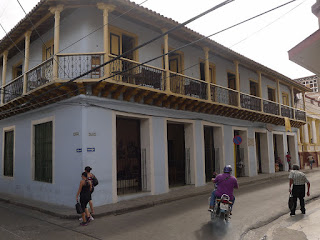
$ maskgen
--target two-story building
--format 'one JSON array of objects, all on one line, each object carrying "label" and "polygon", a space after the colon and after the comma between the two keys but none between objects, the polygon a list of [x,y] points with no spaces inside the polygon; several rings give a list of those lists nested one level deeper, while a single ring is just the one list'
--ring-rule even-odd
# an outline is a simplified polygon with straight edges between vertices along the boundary
[{"label": "two-story building", "polygon": [[[2,91],[0,111],[1,146],[0,191],[25,197],[58,204],[73,206],[81,174],[85,166],[90,165],[99,181],[93,196],[96,206],[145,195],[166,193],[173,187],[188,185],[201,186],[209,182],[214,171],[221,172],[225,164],[231,164],[237,177],[288,170],[285,160],[286,151],[290,151],[293,163],[299,163],[297,139],[297,129],[307,121],[303,105],[296,106],[296,96],[310,89],[273,70],[241,55],[209,39],[189,45],[203,36],[185,27],[180,28],[133,52],[130,50],[164,33],[180,23],[126,0],[108,1],[89,1],[43,0],[0,41]],[[124,57],[114,59],[120,55],[129,51]],[[291,126],[292,132],[285,131]],[[104,67],[99,65],[109,61]]]}]

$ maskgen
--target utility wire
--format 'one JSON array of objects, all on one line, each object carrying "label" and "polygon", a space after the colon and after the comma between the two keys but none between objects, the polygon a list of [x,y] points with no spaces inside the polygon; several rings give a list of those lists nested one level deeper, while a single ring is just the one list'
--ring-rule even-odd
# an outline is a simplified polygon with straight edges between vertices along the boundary
[{"label": "utility wire", "polygon": [[[207,38],[227,30],[231,28],[235,27],[246,22],[254,19],[265,14],[275,10],[286,5],[298,0],[293,0],[278,6],[255,16],[248,19],[240,22],[217,32],[201,39]],[[63,97],[63,96],[71,94],[73,92],[79,91],[78,90],[78,89],[68,93],[60,95],[59,97],[49,99],[38,104],[40,104],[45,103],[57,98]],[[160,55],[158,58],[162,57],[184,47],[188,46],[191,44],[187,44],[183,46],[171,51],[168,53]],[[109,78],[111,78],[117,75],[119,75],[119,73],[115,74],[106,78],[104,78],[96,82],[87,85],[91,85],[96,84],[100,82]],[[152,59],[142,63],[131,69],[129,69],[120,73],[120,74],[124,72],[129,71],[148,62],[153,61],[156,59]],[[94,71],[101,67],[99,65],[98,67],[90,71]],[[30,103],[30,101],[24,104],[22,105],[25,106]],[[192,43],[195,43],[201,40],[197,40]],[[195,66],[196,65],[192,65],[190,68]],[[118,56],[119,59],[122,56]],[[89,74],[87,73],[83,74],[85,75]],[[29,108],[31,106],[29,106],[25,108]],[[38,97],[42,96],[43,95],[39,95]],[[0,113],[1,114],[6,112],[4,112]],[[86,87],[82,87],[83,89]],[[70,79],[69,83],[71,81]],[[128,53],[123,53],[126,54]]]},{"label": "utility wire", "polygon": [[[72,82],[93,72],[108,64],[113,62],[143,47],[153,42],[174,31],[188,24],[209,13],[221,7],[234,1],[236,0],[227,0],[213,7],[182,23],[178,25],[173,27],[169,30],[150,40],[138,46],[119,55],[113,59],[102,64],[66,82],[60,85],[41,94],[33,98],[27,102],[19,106],[19,107],[24,106],[30,103],[36,99],[41,97]],[[94,83],[96,84],[102,81],[110,78],[114,76],[119,75],[119,73],[115,74],[115,75],[104,78],[99,81]],[[159,56],[162,57],[163,55]],[[156,59],[160,57],[155,58]],[[146,61],[149,62],[151,61]]]},{"label": "utility wire", "polygon": [[295,9],[300,6],[308,0],[304,0],[304,1],[300,3],[291,9],[290,10],[279,17],[277,18],[273,21],[256,31],[252,33],[252,34],[241,40],[230,46],[231,49],[233,47],[248,39],[254,35],[268,27],[285,16],[291,12]]}]

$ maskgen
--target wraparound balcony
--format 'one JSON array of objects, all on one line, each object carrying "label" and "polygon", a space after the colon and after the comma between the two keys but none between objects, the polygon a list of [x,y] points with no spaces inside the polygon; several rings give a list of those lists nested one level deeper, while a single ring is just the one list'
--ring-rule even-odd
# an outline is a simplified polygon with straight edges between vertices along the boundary
[{"label": "wraparound balcony", "polygon": [[[71,83],[60,86],[69,80],[87,72],[103,62],[103,53],[90,53],[86,54],[64,54],[58,55],[58,78],[53,80],[53,67],[54,59],[50,59],[33,68],[26,73],[26,89],[23,95],[24,77],[20,76],[3,87],[4,92],[2,110],[26,102],[32,97],[40,96],[44,103],[36,106],[41,106],[80,94],[90,94],[102,97],[108,97],[141,103],[176,109],[219,115],[247,120],[284,125],[284,117],[289,117],[292,126],[298,127],[305,123],[306,115],[304,111],[244,93],[177,73],[173,72],[168,73],[163,69],[147,65],[142,65],[138,62],[128,59],[121,58],[112,62],[108,65],[90,73]],[[111,78],[104,80],[106,68]],[[50,89],[47,95],[42,94]],[[110,54],[110,59],[116,57]]]}]

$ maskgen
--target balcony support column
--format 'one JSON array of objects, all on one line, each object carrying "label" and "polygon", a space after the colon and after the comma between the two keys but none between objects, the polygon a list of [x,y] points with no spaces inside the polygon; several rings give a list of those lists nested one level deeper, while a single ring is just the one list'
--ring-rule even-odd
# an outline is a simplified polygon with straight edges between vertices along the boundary
[{"label": "balcony support column", "polygon": [[58,5],[55,7],[50,7],[49,10],[55,16],[54,31],[54,47],[53,66],[53,80],[56,80],[58,77],[58,58],[57,54],[59,53],[60,33],[60,13],[61,13],[63,9],[63,5]]},{"label": "balcony support column", "polygon": [[8,53],[9,53],[7,50],[3,52],[3,62],[2,77],[2,88],[1,101],[1,105],[3,104],[4,100],[4,86],[6,83],[6,75],[7,67]]},{"label": "balcony support column", "polygon": [[241,107],[240,96],[240,84],[239,69],[239,63],[238,61],[234,61],[236,73],[236,89],[238,92],[238,107]]},{"label": "balcony support column", "polygon": [[261,98],[260,102],[261,100],[261,107],[260,111],[263,111],[263,105],[262,90],[262,73],[259,71],[257,72],[258,76],[258,92],[260,98]]},{"label": "balcony support column", "polygon": [[277,86],[277,101],[279,105],[279,116],[282,116],[281,112],[281,108],[280,95],[281,97],[280,90],[281,92],[280,87],[280,83],[279,79],[276,80]]},{"label": "balcony support column", "polygon": [[291,106],[293,110],[292,117],[294,120],[295,118],[295,110],[294,95],[294,90],[293,86],[290,87],[291,93]]},{"label": "balcony support column", "polygon": [[207,83],[207,99],[211,101],[212,100],[211,97],[211,87],[210,82],[211,84],[210,74],[209,57],[209,49],[208,47],[204,47],[203,50],[204,50],[205,58],[205,80]]},{"label": "balcony support column", "polygon": [[305,96],[305,92],[302,93],[303,101],[303,108],[304,112],[306,110],[306,106],[305,102],[306,104]]},{"label": "balcony support column", "polygon": [[[109,17],[109,13],[113,11],[115,8],[115,6],[104,3],[97,3],[98,10],[99,9],[103,11],[103,34],[104,52],[104,62],[108,62],[109,60],[110,49],[109,48],[109,23],[108,19]],[[104,66],[104,77],[106,77],[110,75],[110,64],[108,64]]]},{"label": "balcony support column", "polygon": [[312,143],[315,144],[317,143],[317,140],[316,127],[315,119],[312,119],[311,125],[312,131]]},{"label": "balcony support column", "polygon": [[[169,61],[169,57],[167,53],[169,52],[168,34],[167,33],[164,37],[164,54],[167,54],[164,56],[165,72],[165,90],[167,93],[171,93],[170,84],[170,72]],[[165,32],[168,30],[164,29],[161,31]]]},{"label": "balcony support column", "polygon": [[302,143],[306,144],[309,144],[309,136],[308,129],[308,125],[307,122],[304,126],[303,124],[303,134],[304,140],[303,138],[304,142]]},{"label": "balcony support column", "polygon": [[23,90],[23,94],[26,94],[27,92],[27,74],[26,74],[29,69],[29,65],[30,51],[30,37],[32,32],[31,31],[27,31],[25,34],[25,52],[24,67]]}]

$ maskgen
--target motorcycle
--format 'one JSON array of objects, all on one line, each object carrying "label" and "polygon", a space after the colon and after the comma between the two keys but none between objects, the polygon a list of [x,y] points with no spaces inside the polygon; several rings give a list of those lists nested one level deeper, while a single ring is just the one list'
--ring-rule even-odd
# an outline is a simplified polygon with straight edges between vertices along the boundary
[{"label": "motorcycle", "polygon": [[[229,222],[231,210],[232,208],[232,202],[230,201],[230,197],[226,194],[224,194],[220,197],[222,198],[216,198],[214,209],[211,209],[209,210],[211,215],[211,220],[219,219]],[[210,198],[209,196],[209,206],[210,204],[211,196]]]}]

